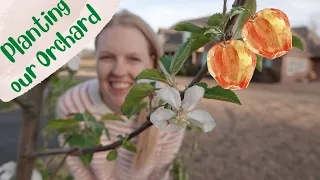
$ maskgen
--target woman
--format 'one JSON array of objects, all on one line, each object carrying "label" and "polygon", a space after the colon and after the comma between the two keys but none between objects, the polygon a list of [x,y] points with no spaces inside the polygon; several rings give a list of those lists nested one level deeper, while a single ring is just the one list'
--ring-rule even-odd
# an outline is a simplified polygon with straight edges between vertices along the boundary
[{"label": "woman", "polygon": [[[67,91],[59,100],[57,107],[57,114],[58,118],[66,118],[69,113],[89,111],[98,119],[104,114],[113,113],[121,114],[120,110],[126,96],[134,82],[134,78],[143,70],[153,68],[157,68],[157,61],[162,53],[160,44],[158,42],[156,34],[152,30],[143,20],[135,15],[125,12],[114,15],[112,19],[96,38],[95,45],[96,49],[97,69],[97,79],[89,80]],[[118,157],[116,161],[106,161],[107,152],[99,152],[94,154],[92,161],[89,167],[84,167],[78,157],[68,157],[67,161],[67,165],[76,180],[117,180],[124,179],[134,180],[169,179],[169,167],[180,147],[184,135],[184,131],[169,134],[162,132],[153,126],[131,140],[137,145],[138,151],[135,155],[122,147],[118,149]],[[142,111],[141,113],[124,122],[114,121],[104,121],[105,125],[109,130],[111,137],[111,141],[103,134],[101,138],[101,145],[107,145],[118,140],[117,135],[124,135],[133,131],[146,121],[146,112]]]}]

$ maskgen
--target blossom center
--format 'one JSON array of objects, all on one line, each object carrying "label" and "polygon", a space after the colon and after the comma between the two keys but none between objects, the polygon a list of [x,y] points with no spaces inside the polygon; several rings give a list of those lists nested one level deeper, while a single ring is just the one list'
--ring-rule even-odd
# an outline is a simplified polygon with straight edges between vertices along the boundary
[{"label": "blossom center", "polygon": [[181,110],[177,112],[177,115],[175,123],[180,126],[183,127],[187,127],[185,126],[190,125],[190,121],[187,120],[187,113]]}]

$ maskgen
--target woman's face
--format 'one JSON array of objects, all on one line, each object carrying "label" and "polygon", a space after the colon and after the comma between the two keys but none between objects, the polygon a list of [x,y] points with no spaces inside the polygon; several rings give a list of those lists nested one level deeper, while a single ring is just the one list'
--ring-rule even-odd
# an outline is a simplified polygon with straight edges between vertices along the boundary
[{"label": "woman's face", "polygon": [[115,111],[119,111],[124,101],[126,96],[134,82],[135,77],[142,71],[146,69],[153,68],[154,64],[150,56],[148,43],[145,37],[138,29],[127,26],[114,26],[103,30],[99,36],[97,44],[97,72],[100,85],[100,89],[104,102]]}]

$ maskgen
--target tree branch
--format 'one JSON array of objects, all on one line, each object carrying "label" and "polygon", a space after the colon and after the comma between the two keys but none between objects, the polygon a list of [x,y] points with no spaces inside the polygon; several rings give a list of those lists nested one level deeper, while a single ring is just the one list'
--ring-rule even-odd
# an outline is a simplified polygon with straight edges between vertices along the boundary
[{"label": "tree branch", "polygon": [[[227,39],[231,39],[232,37],[232,28],[235,24],[239,16],[240,15],[236,15],[232,17],[231,20],[228,21],[226,27],[227,27],[226,30],[225,34],[227,35]],[[243,6],[249,1],[247,0],[235,0],[233,4],[233,7],[242,6]]]},{"label": "tree branch", "polygon": [[[120,140],[105,146],[99,146],[83,149],[82,149],[78,147],[74,147],[63,149],[53,149],[40,152],[37,152],[27,157],[28,158],[32,158],[46,156],[56,155],[61,154],[65,154],[73,156],[82,156],[91,153],[105,151],[111,150],[116,148],[122,145],[122,140]],[[153,125],[150,121],[150,117],[148,115],[147,121],[134,131],[133,132],[129,134],[128,138],[129,140],[137,136],[145,130],[152,126]],[[194,78],[189,84],[187,87],[191,87],[195,84],[201,81],[202,78],[208,73],[207,65],[206,63]],[[238,16],[234,16],[231,20],[229,20],[226,27],[227,27],[227,31],[232,28],[232,27],[235,23]],[[246,0],[235,0],[233,6],[238,6],[243,5],[248,1]],[[228,35],[228,39],[232,38]],[[183,95],[182,93],[182,97],[183,99]]]},{"label": "tree branch", "polygon": [[21,109],[33,109],[34,106],[31,102],[24,99],[23,96],[20,96],[12,100],[14,102],[19,105]]},{"label": "tree branch", "polygon": [[[55,149],[47,150],[42,152],[38,152],[31,155],[29,158],[36,157],[48,156],[53,155],[64,154],[68,154],[72,156],[82,156],[91,153],[104,151],[111,150],[116,148],[122,144],[122,140],[120,140],[105,146],[98,146],[85,149],[82,149],[78,147],[74,147],[63,149]],[[150,121],[148,116],[148,120],[137,129],[131,133],[129,134],[128,138],[129,140],[133,138],[141,133],[148,128],[153,125]]]}]

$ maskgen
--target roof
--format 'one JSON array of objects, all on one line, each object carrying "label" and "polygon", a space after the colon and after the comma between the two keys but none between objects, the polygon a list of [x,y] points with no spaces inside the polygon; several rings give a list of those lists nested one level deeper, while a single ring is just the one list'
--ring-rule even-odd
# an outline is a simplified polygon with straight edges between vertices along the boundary
[{"label": "roof", "polygon": [[204,26],[205,24],[204,22],[211,16],[205,16],[207,17],[202,17],[200,18],[187,20],[181,21],[177,23],[170,27],[170,29],[174,29],[174,27],[178,24],[186,22],[189,22],[199,26]]},{"label": "roof", "polygon": [[315,32],[311,30],[306,27],[295,27],[297,28],[292,28],[293,34],[294,34],[298,36],[304,41],[305,49],[305,50],[310,52],[311,53],[313,57],[320,57],[320,38]]}]

